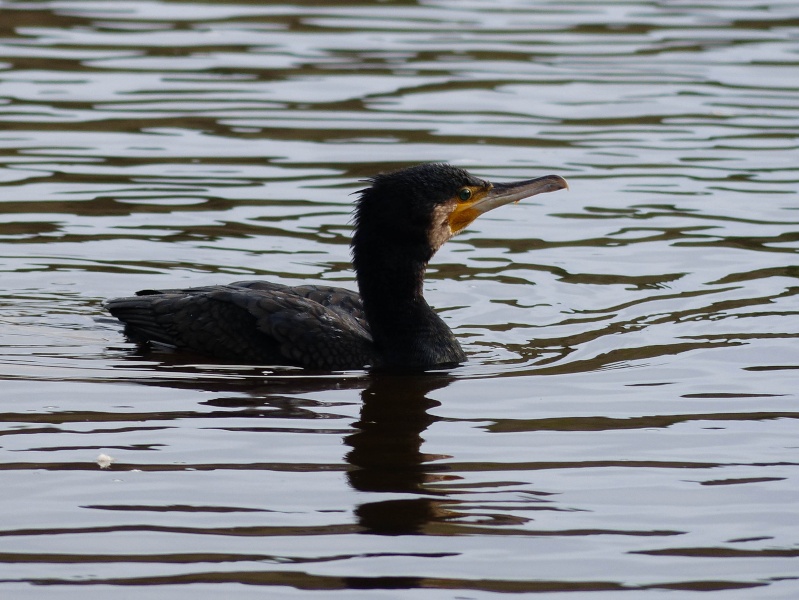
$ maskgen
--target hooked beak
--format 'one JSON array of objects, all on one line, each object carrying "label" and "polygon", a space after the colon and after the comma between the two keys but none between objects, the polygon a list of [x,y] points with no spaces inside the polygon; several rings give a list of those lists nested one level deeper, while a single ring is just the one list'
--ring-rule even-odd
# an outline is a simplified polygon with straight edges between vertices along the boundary
[{"label": "hooked beak", "polygon": [[519,182],[493,184],[492,188],[485,197],[477,201],[473,206],[481,214],[503,205],[542,193],[546,193],[569,188],[566,180],[556,175],[549,175]]},{"label": "hooked beak", "polygon": [[460,204],[456,206],[449,219],[451,229],[453,234],[460,231],[482,214],[501,206],[535,195],[569,188],[565,179],[557,175],[549,175],[541,177],[517,182],[492,184],[491,188],[484,195],[476,197],[473,201]]}]

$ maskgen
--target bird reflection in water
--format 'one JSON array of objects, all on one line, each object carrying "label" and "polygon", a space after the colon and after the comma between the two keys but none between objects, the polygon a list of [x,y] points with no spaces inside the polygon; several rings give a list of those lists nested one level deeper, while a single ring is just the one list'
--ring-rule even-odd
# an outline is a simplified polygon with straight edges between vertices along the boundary
[{"label": "bird reflection in water", "polygon": [[440,402],[426,397],[429,392],[447,386],[454,378],[450,375],[429,373],[423,376],[373,375],[371,384],[362,392],[361,418],[353,425],[359,430],[345,438],[345,443],[353,448],[345,458],[354,468],[348,472],[349,484],[358,491],[425,494],[425,498],[395,499],[362,504],[355,510],[360,524],[369,533],[393,535],[416,533],[431,521],[444,519],[453,513],[443,505],[452,506],[452,500],[434,498],[442,493],[428,488],[427,484],[459,478],[455,476],[433,474],[426,465],[432,461],[448,458],[450,456],[425,454],[421,450],[423,432],[432,424],[442,419],[427,412],[440,406]]}]

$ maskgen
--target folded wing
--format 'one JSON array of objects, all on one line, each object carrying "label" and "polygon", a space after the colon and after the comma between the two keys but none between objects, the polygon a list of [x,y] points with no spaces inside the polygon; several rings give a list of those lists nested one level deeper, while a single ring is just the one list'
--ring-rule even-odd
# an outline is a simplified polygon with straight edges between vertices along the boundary
[{"label": "folded wing", "polygon": [[231,285],[169,290],[143,290],[135,296],[110,300],[106,306],[111,313],[125,323],[127,333],[135,339],[205,354],[228,360],[266,364],[288,364],[317,369],[340,369],[359,368],[372,364],[374,356],[371,335],[363,314],[360,298],[357,293],[344,289],[325,286],[306,286],[292,287],[266,282],[239,282]]}]

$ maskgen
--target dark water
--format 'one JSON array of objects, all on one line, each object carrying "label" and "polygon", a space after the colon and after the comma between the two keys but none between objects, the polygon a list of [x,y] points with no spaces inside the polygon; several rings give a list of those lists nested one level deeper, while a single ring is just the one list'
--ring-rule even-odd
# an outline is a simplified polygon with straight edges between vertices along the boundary
[{"label": "dark water", "polygon": [[[19,598],[333,598],[486,598],[537,592],[571,598],[658,597],[799,598],[799,346],[799,8],[794,1],[737,2],[444,1],[363,3],[0,1],[0,369],[2,485],[0,500],[0,597]],[[193,357],[141,353],[102,310],[101,300],[143,288],[201,285],[253,278],[353,285],[348,253],[350,193],[375,171],[443,159],[499,181],[558,172],[573,188],[487,214],[440,251],[429,271],[427,295],[462,341],[471,360],[463,368],[422,377],[380,377],[362,372],[311,374],[297,370],[211,364]],[[95,462],[101,453],[116,459],[107,470]]]}]

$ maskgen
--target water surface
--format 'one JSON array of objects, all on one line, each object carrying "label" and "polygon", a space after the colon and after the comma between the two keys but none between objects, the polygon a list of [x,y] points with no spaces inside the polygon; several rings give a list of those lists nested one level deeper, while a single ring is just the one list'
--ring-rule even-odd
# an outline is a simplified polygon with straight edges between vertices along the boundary
[{"label": "water surface", "polygon": [[[719,590],[725,598],[794,598],[799,592],[799,444],[797,438],[799,175],[799,11],[791,1],[741,2],[395,2],[363,3],[79,2],[0,1],[0,384],[1,412],[0,591],[16,598],[216,598],[228,592],[242,597],[481,598],[537,593],[579,598],[679,596]],[[425,161],[449,161],[497,182],[557,172],[570,180],[571,191],[538,197],[484,216],[440,251],[429,270],[426,295],[458,335],[470,358],[464,367],[414,378],[219,364],[196,357],[143,351],[127,340],[100,302],[139,289],[213,284],[251,278],[355,286],[349,260],[351,194],[376,172]],[[108,469],[96,464],[101,453],[115,459]]]}]

